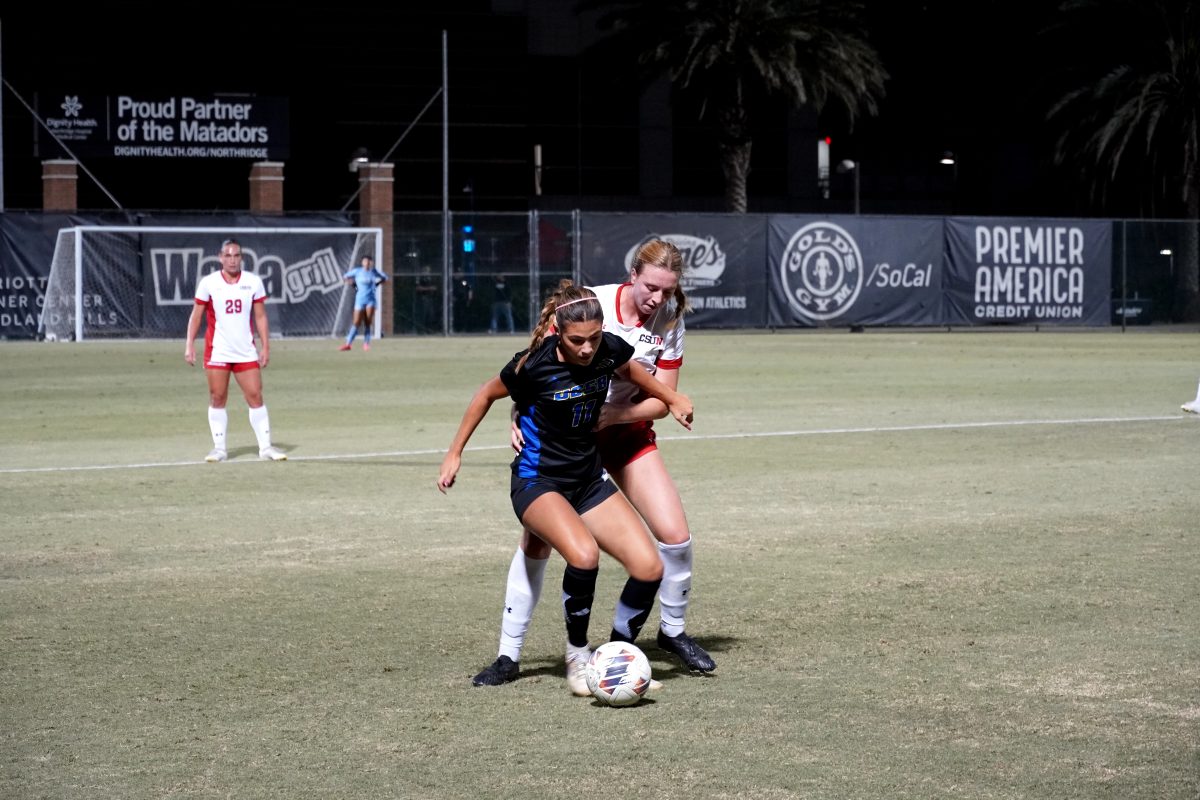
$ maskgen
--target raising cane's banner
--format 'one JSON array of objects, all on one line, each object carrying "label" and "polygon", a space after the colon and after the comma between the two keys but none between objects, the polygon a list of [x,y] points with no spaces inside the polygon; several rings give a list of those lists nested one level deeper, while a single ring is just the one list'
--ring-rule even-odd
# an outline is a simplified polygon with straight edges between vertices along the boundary
[{"label": "raising cane's banner", "polygon": [[1087,326],[1110,325],[1111,265],[1111,221],[1016,218],[951,218],[946,220],[946,280],[944,285],[946,324],[1036,323]]},{"label": "raising cane's banner", "polygon": [[586,285],[598,285],[628,281],[636,252],[648,240],[658,238],[674,244],[680,250],[684,268],[681,284],[693,310],[685,319],[688,326],[717,328],[730,327],[760,327],[765,324],[766,282],[763,267],[766,257],[762,217],[709,214],[606,214],[597,212],[581,214],[580,279]]}]

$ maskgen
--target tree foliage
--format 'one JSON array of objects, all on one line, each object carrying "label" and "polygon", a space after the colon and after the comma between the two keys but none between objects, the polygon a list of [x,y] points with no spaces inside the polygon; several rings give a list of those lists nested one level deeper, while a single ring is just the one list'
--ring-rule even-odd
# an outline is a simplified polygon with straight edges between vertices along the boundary
[{"label": "tree foliage", "polygon": [[840,106],[851,125],[860,113],[876,114],[887,76],[876,50],[868,41],[860,21],[862,8],[859,2],[832,0],[583,0],[576,5],[577,11],[602,10],[597,24],[607,34],[599,49],[633,60],[643,81],[666,74],[677,88],[696,97],[701,116],[713,118],[717,127],[721,164],[726,183],[725,200],[727,211],[745,213],[755,117],[763,110],[765,99],[779,96],[794,107],[807,106],[818,112],[830,105]]},{"label": "tree foliage", "polygon": [[1061,39],[1060,46],[1078,55],[1066,77],[1069,87],[1051,107],[1047,117],[1058,129],[1054,152],[1056,164],[1083,169],[1094,196],[1103,201],[1112,191],[1127,188],[1141,193],[1144,208],[1171,216],[1200,217],[1200,4],[1187,0],[1070,0],[1060,6],[1061,17],[1050,33]]}]

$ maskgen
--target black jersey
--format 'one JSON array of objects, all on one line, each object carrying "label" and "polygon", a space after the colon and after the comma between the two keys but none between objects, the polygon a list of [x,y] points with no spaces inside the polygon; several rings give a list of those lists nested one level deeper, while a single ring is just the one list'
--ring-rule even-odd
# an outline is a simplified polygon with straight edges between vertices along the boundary
[{"label": "black jersey", "polygon": [[518,372],[515,366],[524,352],[517,353],[499,374],[518,409],[518,421],[525,445],[512,463],[513,473],[522,478],[545,477],[560,481],[576,481],[594,478],[602,472],[594,428],[600,408],[605,400],[613,372],[633,358],[634,348],[618,336],[605,331],[591,364],[584,366],[558,361],[556,351],[559,341],[558,335],[548,336],[532,353]]}]

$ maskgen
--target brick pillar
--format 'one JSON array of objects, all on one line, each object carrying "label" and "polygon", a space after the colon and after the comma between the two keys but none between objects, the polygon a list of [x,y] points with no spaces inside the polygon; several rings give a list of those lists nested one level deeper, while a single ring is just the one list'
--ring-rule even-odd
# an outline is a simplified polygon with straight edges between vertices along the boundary
[{"label": "brick pillar", "polygon": [[359,197],[360,226],[382,228],[381,261],[376,265],[393,279],[381,285],[380,325],[382,334],[390,335],[394,332],[394,288],[395,266],[393,253],[394,165],[390,163],[367,163],[359,166],[358,175],[361,186]]},{"label": "brick pillar", "polygon": [[268,215],[283,213],[283,163],[265,161],[252,164],[249,180],[250,205],[250,212]]},{"label": "brick pillar", "polygon": [[43,209],[47,211],[75,211],[78,207],[77,190],[78,180],[77,171],[78,165],[76,161],[68,159],[43,161]]}]

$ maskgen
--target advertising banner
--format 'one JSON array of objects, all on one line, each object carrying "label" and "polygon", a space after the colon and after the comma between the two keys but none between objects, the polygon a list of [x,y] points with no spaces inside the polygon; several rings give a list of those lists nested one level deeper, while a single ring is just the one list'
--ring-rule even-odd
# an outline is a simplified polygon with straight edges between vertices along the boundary
[{"label": "advertising banner", "polygon": [[39,153],[60,153],[54,137],[60,139],[78,157],[226,159],[283,160],[289,156],[288,104],[286,98],[233,95],[190,96],[100,95],[54,92],[45,93],[38,112],[54,136],[39,126]]},{"label": "advertising banner", "polygon": [[1112,223],[1105,220],[1061,220],[1049,219],[951,218],[946,221],[947,274],[945,287],[947,324],[979,325],[1004,323],[1103,326],[1110,325]]},{"label": "advertising banner", "polygon": [[175,338],[183,336],[201,276],[220,269],[218,254],[221,241],[233,235],[242,245],[243,269],[261,277],[267,292],[266,307],[273,336],[329,336],[346,328],[352,311],[353,293],[342,276],[366,254],[377,255],[377,230],[352,228],[334,217],[288,218],[288,228],[269,227],[279,222],[241,215],[223,218],[228,227],[212,227],[213,218],[172,216],[167,227],[143,215],[146,225],[98,227],[75,215],[0,215],[0,288],[0,328],[6,338]]},{"label": "advertising banner", "polygon": [[43,313],[57,231],[78,223],[74,218],[65,214],[34,214],[0,213],[0,339],[32,339],[37,337],[39,321]]},{"label": "advertising banner", "polygon": [[768,222],[769,325],[773,327],[831,327],[861,325],[936,325],[942,322],[942,222],[940,218],[898,218],[771,216]]},{"label": "advertising banner", "polygon": [[762,218],[757,216],[648,214],[629,215],[623,214],[583,213],[581,219],[580,277],[585,286],[627,281],[636,250],[649,239],[658,238],[672,243],[680,250],[684,263],[684,274],[681,284],[694,311],[685,318],[685,325],[709,328],[740,327],[763,327],[766,317],[765,244]]}]

